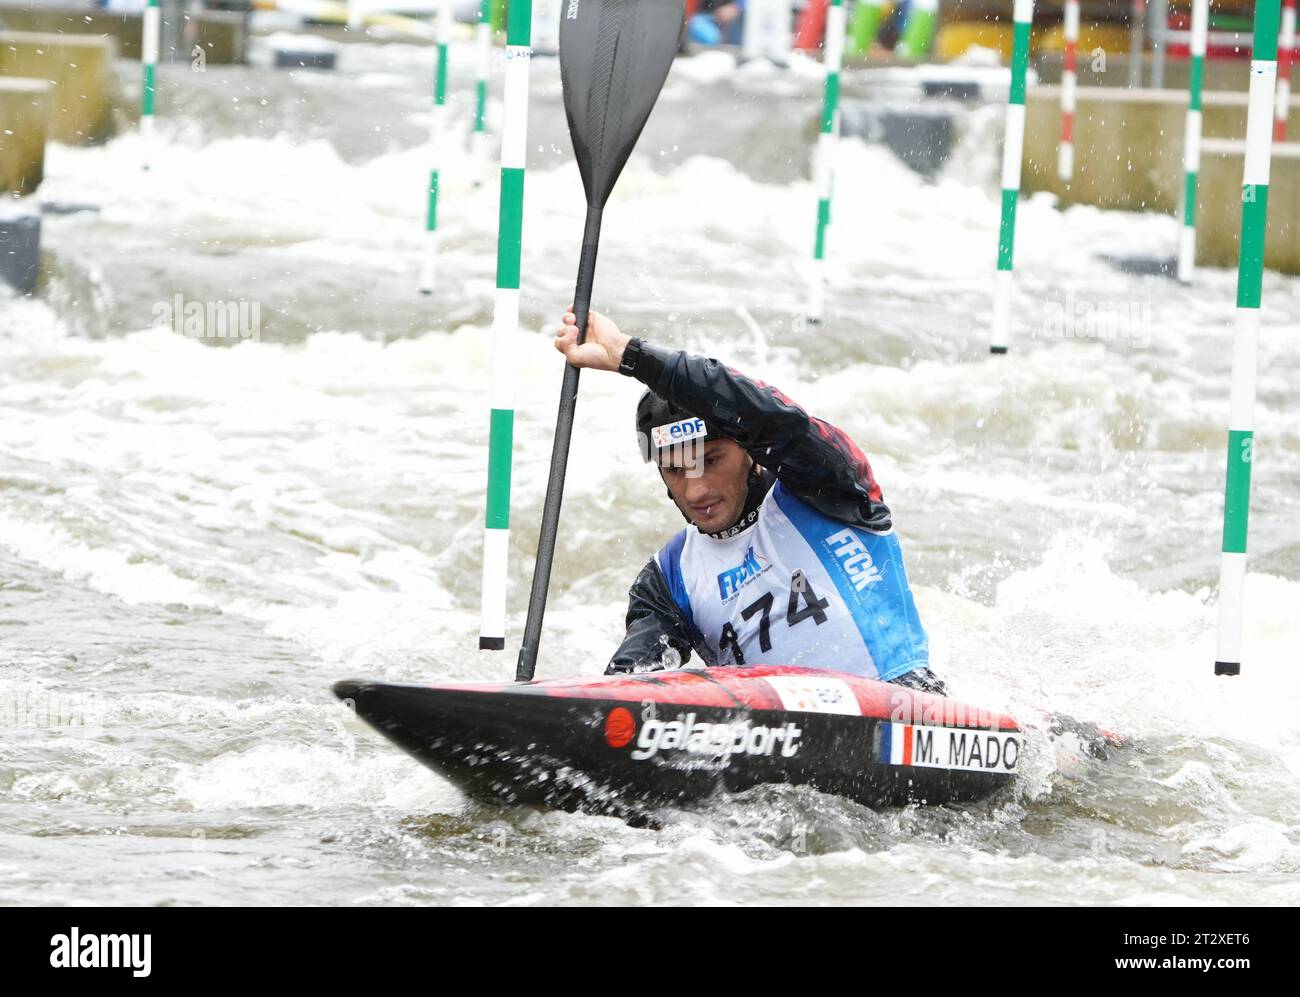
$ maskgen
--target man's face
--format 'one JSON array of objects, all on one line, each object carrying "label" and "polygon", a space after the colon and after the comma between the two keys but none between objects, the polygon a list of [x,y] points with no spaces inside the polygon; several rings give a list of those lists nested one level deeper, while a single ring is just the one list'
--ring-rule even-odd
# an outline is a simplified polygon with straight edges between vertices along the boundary
[{"label": "man's face", "polygon": [[671,458],[671,466],[660,466],[660,473],[671,495],[684,514],[702,531],[708,533],[717,532],[730,526],[740,517],[748,492],[748,476],[752,462],[748,454],[732,439],[706,441],[701,452],[696,450],[694,462],[683,459],[679,449]]}]

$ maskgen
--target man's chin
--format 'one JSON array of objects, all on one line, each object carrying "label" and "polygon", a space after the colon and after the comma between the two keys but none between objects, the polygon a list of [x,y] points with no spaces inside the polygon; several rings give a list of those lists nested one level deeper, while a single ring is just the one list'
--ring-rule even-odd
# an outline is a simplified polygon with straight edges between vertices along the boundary
[{"label": "man's chin", "polygon": [[692,519],[693,524],[703,533],[715,533],[724,530],[734,522],[734,519],[730,519],[726,517],[712,517],[707,520]]},{"label": "man's chin", "polygon": [[706,533],[715,533],[726,529],[739,518],[739,511],[729,518],[721,515],[711,517],[707,520],[702,520],[693,516],[688,512],[674,498],[674,503],[687,521],[701,532]]}]

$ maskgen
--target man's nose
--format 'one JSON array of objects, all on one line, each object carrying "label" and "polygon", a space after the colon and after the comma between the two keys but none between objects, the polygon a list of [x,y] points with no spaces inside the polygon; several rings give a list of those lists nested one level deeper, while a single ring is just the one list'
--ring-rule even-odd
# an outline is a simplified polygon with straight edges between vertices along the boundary
[{"label": "man's nose", "polygon": [[687,502],[694,502],[707,496],[709,492],[709,488],[706,483],[703,475],[692,476],[687,477],[684,492]]}]

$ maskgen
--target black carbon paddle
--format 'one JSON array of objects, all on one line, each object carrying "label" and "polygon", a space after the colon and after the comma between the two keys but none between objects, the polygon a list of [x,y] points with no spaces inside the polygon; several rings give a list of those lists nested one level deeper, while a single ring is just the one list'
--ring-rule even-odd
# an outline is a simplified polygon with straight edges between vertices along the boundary
[{"label": "black carbon paddle", "polygon": [[[684,18],[684,0],[565,0],[559,47],[564,102],[571,138],[586,193],[587,209],[574,301],[579,343],[584,342],[592,292],[603,208],[652,110],[675,55]],[[535,568],[524,635],[517,664],[516,681],[529,681],[534,676],[556,539],[579,382],[579,368],[566,364],[564,373]]]}]

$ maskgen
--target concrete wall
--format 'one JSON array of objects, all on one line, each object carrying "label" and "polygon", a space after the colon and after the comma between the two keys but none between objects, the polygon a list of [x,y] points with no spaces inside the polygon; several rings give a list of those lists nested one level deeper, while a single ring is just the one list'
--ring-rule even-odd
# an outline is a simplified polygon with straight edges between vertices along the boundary
[{"label": "concrete wall", "polygon": [[[22,7],[0,6],[0,20],[8,30],[100,35],[108,35],[116,40],[120,57],[137,60],[141,57],[142,14],[127,14],[77,7]],[[208,11],[197,16],[197,43],[204,48],[206,61],[211,64],[246,62],[247,33],[245,15],[236,12]],[[166,41],[170,36],[181,37],[181,31],[168,32],[167,14],[163,14],[161,61],[191,61],[183,41],[178,44],[179,51],[173,51]]]},{"label": "concrete wall", "polygon": [[[1068,186],[1057,178],[1057,154],[1060,132],[1060,92],[1057,86],[1039,85],[1027,94],[1023,190],[1049,190],[1065,200],[1124,210],[1153,210],[1175,213],[1182,181],[1181,160],[1187,96],[1174,91],[1131,90],[1079,87],[1075,125],[1075,177]],[[1247,94],[1208,92],[1203,95],[1203,136],[1241,139],[1245,132]]]},{"label": "concrete wall", "polygon": [[51,84],[44,80],[19,78],[0,78],[0,193],[25,195],[33,191],[43,178],[44,152],[49,128]]},{"label": "concrete wall", "polygon": [[[1080,203],[1121,210],[1153,210],[1175,215],[1179,211],[1183,181],[1182,157],[1186,96],[1180,92],[1080,87],[1075,124],[1075,177],[1066,185],[1057,176],[1057,153],[1060,131],[1060,87],[1039,85],[1027,94],[1025,147],[1022,168],[1022,189],[1027,192],[1051,191],[1065,203]],[[1198,187],[1198,262],[1235,266],[1240,212],[1241,162],[1219,146],[1215,157],[1204,156]],[[1274,174],[1270,188],[1267,266],[1290,273],[1300,273],[1299,228],[1300,173],[1285,146],[1274,146]],[[1247,103],[1246,93],[1208,92],[1204,94],[1203,137],[1239,143],[1245,136]],[[1300,123],[1300,98],[1291,99],[1291,119]]]},{"label": "concrete wall", "polygon": [[[1128,84],[1128,58],[1126,54],[1108,53],[1103,58],[1095,58],[1081,47],[1078,53],[1077,69],[1078,83],[1082,86],[1115,87],[1127,88]],[[1207,59],[1205,66],[1204,91],[1247,91],[1249,84],[1249,59]],[[1059,83],[1063,61],[1063,53],[1058,51],[1043,51],[1032,56],[1032,63],[1043,83]],[[1190,60],[1170,57],[1165,62],[1164,87],[1185,94],[1189,83]],[[1142,80],[1151,79],[1152,55],[1148,53],[1143,56]]]},{"label": "concrete wall", "polygon": [[[1198,190],[1197,231],[1198,247],[1196,262],[1214,266],[1237,267],[1241,221],[1241,188],[1243,171],[1244,143],[1237,140],[1209,140],[1204,145]],[[1265,247],[1265,267],[1285,273],[1300,274],[1300,142],[1274,144],[1270,168],[1268,219]]]},{"label": "concrete wall", "polygon": [[112,39],[104,36],[8,32],[0,32],[0,77],[25,77],[50,81],[51,91],[49,139],[72,144],[103,141],[111,132],[110,64],[115,54],[115,44]]}]

